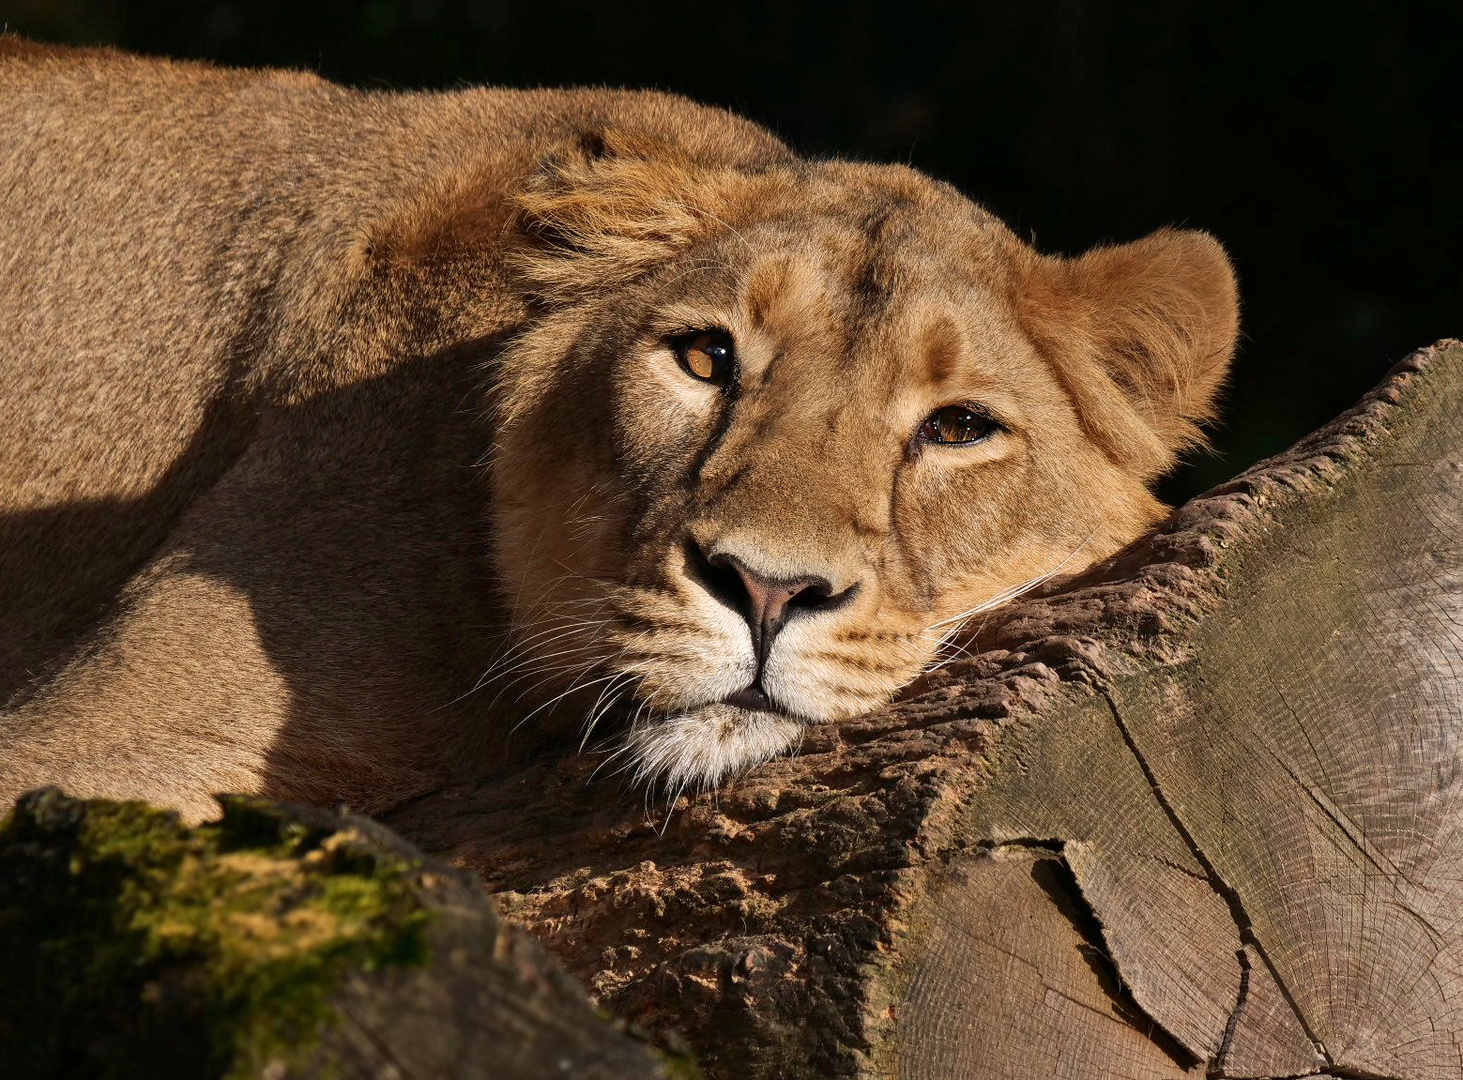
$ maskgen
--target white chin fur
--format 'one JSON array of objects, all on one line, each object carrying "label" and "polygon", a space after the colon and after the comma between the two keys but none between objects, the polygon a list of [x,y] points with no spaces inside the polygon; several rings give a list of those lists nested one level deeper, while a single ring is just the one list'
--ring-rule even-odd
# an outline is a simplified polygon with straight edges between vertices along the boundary
[{"label": "white chin fur", "polygon": [[628,732],[624,749],[632,761],[636,783],[659,783],[668,793],[711,788],[752,767],[786,752],[799,742],[806,724],[796,719],[778,714],[749,711],[718,703],[687,714],[649,720]]}]

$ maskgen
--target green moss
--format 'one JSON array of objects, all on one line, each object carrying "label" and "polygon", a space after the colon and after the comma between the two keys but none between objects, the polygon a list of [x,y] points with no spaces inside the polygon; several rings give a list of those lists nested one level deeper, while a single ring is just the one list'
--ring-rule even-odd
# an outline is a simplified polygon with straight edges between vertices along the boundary
[{"label": "green moss", "polygon": [[667,1076],[674,1080],[705,1080],[704,1074],[700,1069],[693,1057],[688,1054],[671,1053],[661,1052],[659,1055],[666,1069]]},{"label": "green moss", "polygon": [[136,803],[79,802],[51,790],[27,798],[0,828],[0,951],[8,969],[0,984],[0,1051],[13,1048],[20,1075],[115,1077],[174,1075],[229,1077],[255,1076],[269,1060],[299,1060],[333,1019],[329,999],[348,972],[417,965],[426,961],[425,913],[413,888],[413,864],[373,847],[348,825],[322,814],[299,817],[261,801],[229,799],[222,822],[190,831],[173,816]]}]

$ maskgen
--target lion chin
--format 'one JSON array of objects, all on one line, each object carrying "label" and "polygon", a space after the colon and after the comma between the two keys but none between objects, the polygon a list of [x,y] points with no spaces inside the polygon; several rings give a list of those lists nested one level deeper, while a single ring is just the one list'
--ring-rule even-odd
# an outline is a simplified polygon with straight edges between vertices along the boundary
[{"label": "lion chin", "polygon": [[714,788],[764,762],[795,748],[802,738],[808,722],[785,714],[750,710],[719,703],[684,713],[662,717],[632,727],[625,737],[622,752],[630,759],[634,783],[658,786],[674,799],[683,791]]}]

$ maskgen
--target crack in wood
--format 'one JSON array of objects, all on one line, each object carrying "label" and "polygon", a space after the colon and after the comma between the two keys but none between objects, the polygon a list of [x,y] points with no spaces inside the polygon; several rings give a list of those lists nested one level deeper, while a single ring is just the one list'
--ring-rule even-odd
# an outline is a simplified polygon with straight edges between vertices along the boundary
[{"label": "crack in wood", "polygon": [[1334,1069],[1335,1063],[1323,1041],[1318,1036],[1262,943],[1254,931],[1252,921],[1237,891],[1224,880],[1183,822],[1180,816],[1163,791],[1157,777],[1125,721],[1113,695],[1111,687],[1098,672],[1099,683],[1094,684],[1104,700],[1124,742],[1134,757],[1160,808],[1206,874],[1210,887],[1226,902],[1242,942],[1252,948],[1263,963],[1303,1032],[1328,1069]]},{"label": "crack in wood", "polygon": [[[1137,1002],[1107,942],[1101,920],[1083,891],[1080,882],[1064,854],[1068,841],[1016,838],[1011,840],[986,842],[981,845],[993,851],[1007,848],[1040,853],[1050,872],[1050,877],[1037,880],[1050,900],[1066,917],[1086,946],[1080,951],[1121,1020],[1142,1033],[1177,1064],[1186,1069],[1199,1065],[1203,1060]],[[1070,996],[1053,991],[1091,1011],[1098,1011]]]},{"label": "crack in wood", "polygon": [[978,850],[994,851],[1006,848],[1012,848],[1039,851],[1061,856],[1068,840],[1060,838],[1015,837],[998,840],[988,838],[979,840],[973,847]]},{"label": "crack in wood", "polygon": [[1209,1075],[1217,1077],[1225,1076],[1224,1064],[1230,1050],[1235,1032],[1238,1026],[1249,995],[1249,987],[1252,968],[1245,948],[1241,948],[1235,953],[1240,969],[1240,981],[1236,997],[1236,1002],[1226,1025],[1219,1048],[1214,1056]]}]

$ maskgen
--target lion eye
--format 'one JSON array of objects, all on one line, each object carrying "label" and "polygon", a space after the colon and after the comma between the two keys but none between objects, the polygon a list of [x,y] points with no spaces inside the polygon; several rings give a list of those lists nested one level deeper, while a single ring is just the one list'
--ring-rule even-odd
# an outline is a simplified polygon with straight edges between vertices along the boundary
[{"label": "lion eye", "polygon": [[717,330],[705,330],[687,334],[673,340],[672,345],[682,368],[696,379],[722,387],[729,386],[735,374],[735,359],[731,337],[723,331]]},{"label": "lion eye", "polygon": [[917,435],[924,441],[943,444],[969,444],[983,441],[1001,429],[1000,424],[988,415],[964,405],[950,405],[937,410],[924,421]]}]

